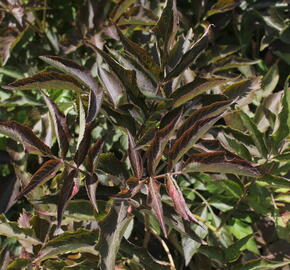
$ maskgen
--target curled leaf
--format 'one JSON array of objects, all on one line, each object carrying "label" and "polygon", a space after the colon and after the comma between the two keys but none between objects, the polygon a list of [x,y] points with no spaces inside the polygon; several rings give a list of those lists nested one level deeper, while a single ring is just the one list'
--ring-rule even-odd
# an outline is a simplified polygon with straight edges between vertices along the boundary
[{"label": "curled leaf", "polygon": [[100,138],[92,145],[88,151],[86,159],[86,167],[88,171],[92,174],[96,169],[99,156],[102,150],[104,143],[104,139],[102,138]]}]

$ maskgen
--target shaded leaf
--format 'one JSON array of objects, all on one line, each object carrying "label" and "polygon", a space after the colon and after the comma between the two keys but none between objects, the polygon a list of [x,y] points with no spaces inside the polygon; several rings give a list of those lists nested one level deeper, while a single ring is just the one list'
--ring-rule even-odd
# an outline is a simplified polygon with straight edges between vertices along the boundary
[{"label": "shaded leaf", "polygon": [[57,210],[57,226],[59,227],[61,226],[61,222],[63,218],[64,211],[69,201],[78,191],[79,189],[78,177],[78,173],[77,171],[73,169],[66,175],[65,176],[63,180],[63,185],[60,192],[58,201]]},{"label": "shaded leaf", "polygon": [[97,247],[100,253],[101,258],[101,262],[100,269],[109,270],[115,270],[115,262],[120,243],[124,235],[126,229],[133,217],[131,216],[127,216],[127,205],[126,207],[123,202],[117,206],[117,203],[114,204],[108,216],[104,220],[100,222],[100,238]]},{"label": "shaded leaf", "polygon": [[290,76],[288,76],[285,83],[284,88],[284,95],[282,99],[282,109],[278,116],[279,122],[279,127],[276,132],[272,135],[274,139],[274,140],[278,145],[285,137],[289,136],[290,132],[290,93],[289,84]]},{"label": "shaded leaf", "polygon": [[157,38],[160,47],[161,53],[163,53],[167,54],[175,38],[176,33],[178,29],[179,20],[178,17],[176,5],[176,1],[174,0],[167,0],[166,5],[157,23],[153,29],[154,32]]},{"label": "shaded leaf", "polygon": [[84,180],[87,193],[88,196],[96,212],[98,213],[98,209],[96,201],[96,190],[98,183],[98,178],[96,174],[93,174],[89,176],[87,175]]},{"label": "shaded leaf", "polygon": [[24,267],[29,265],[30,261],[29,259],[23,258],[17,258],[17,259],[10,263],[6,269],[9,270],[19,270],[24,268]]},{"label": "shaded leaf", "polygon": [[68,129],[65,116],[64,115],[59,109],[55,103],[46,95],[42,93],[53,120],[56,136],[60,150],[61,150],[61,155],[64,159],[69,148],[69,136]]},{"label": "shaded leaf", "polygon": [[42,261],[68,252],[73,253],[82,252],[89,253],[93,255],[98,256],[99,252],[95,250],[94,246],[96,242],[97,238],[97,233],[94,231],[89,231],[82,229],[78,229],[77,231],[71,232],[65,232],[62,234],[47,242],[47,243],[41,250],[38,255],[33,262],[38,263]]},{"label": "shaded leaf", "polygon": [[123,0],[119,2],[118,3],[113,11],[113,14],[111,15],[112,19],[112,21],[116,22],[124,13],[130,6],[136,2],[136,0]]},{"label": "shaded leaf", "polygon": [[28,78],[20,79],[6,86],[1,87],[8,90],[30,90],[51,89],[62,89],[78,91],[83,91],[83,87],[75,78],[70,75],[65,74],[56,72],[43,72],[32,76]]},{"label": "shaded leaf", "polygon": [[264,270],[277,269],[281,267],[286,266],[290,264],[290,261],[282,262],[274,262],[258,259],[256,260],[252,260],[247,262],[242,265],[236,266],[236,269],[234,270]]},{"label": "shaded leaf", "polygon": [[198,82],[194,81],[187,84],[179,88],[175,91],[173,93],[170,97],[174,99],[174,101],[173,108],[178,107],[191,100],[197,96],[203,93],[216,87],[220,87],[228,82],[228,80],[210,80],[212,81],[202,82]]},{"label": "shaded leaf", "polygon": [[261,175],[260,171],[256,168],[249,162],[236,155],[229,152],[217,151],[218,152],[213,152],[192,154],[187,161],[183,169],[184,172],[208,172],[225,173],[229,173],[254,177],[260,176]]},{"label": "shaded leaf", "polygon": [[286,188],[290,188],[290,180],[284,177],[281,177],[281,176],[266,174],[268,175],[263,175],[262,177],[257,179],[259,182],[264,182],[271,186],[276,187]]},{"label": "shaded leaf", "polygon": [[[172,146],[169,153],[169,168],[172,168],[184,155],[207,131],[213,126],[215,122],[219,120],[222,116],[221,114],[210,118],[206,118],[196,121],[192,127],[191,127],[187,130],[179,137],[177,137]],[[179,130],[176,132],[179,133]]]},{"label": "shaded leaf", "polygon": [[90,124],[91,123],[94,121],[101,107],[102,100],[103,96],[103,93],[97,94],[95,91],[91,90],[90,89],[89,100],[88,109],[86,119],[86,123]]},{"label": "shaded leaf", "polygon": [[25,195],[35,188],[37,186],[44,183],[55,176],[58,171],[62,165],[61,161],[51,159],[51,160],[45,162],[33,175],[30,182],[29,183],[21,192],[17,197],[17,199]]},{"label": "shaded leaf", "polygon": [[251,234],[248,235],[242,238],[236,242],[232,245],[227,248],[225,252],[225,258],[227,262],[231,262],[236,261],[239,257],[241,253],[241,251],[249,240],[250,239],[254,236]]},{"label": "shaded leaf", "polygon": [[36,152],[38,154],[50,155],[51,151],[49,147],[45,144],[35,135],[31,129],[15,121],[9,121],[5,122],[0,122],[0,133],[1,133],[13,139],[22,143],[25,147],[27,151],[32,153]]},{"label": "shaded leaf", "polygon": [[165,237],[167,237],[167,231],[164,220],[163,208],[162,205],[160,193],[160,183],[154,179],[155,178],[150,177],[148,185],[149,194],[148,195],[148,204],[152,209],[154,214],[157,218],[161,227],[162,230]]},{"label": "shaded leaf", "polygon": [[147,161],[148,171],[150,175],[154,175],[157,166],[162,157],[163,153],[163,151],[166,145],[170,138],[173,134],[182,114],[182,110],[178,109],[177,109],[170,111],[162,118],[159,130],[157,130],[149,148],[146,153],[147,157]]},{"label": "shaded leaf", "polygon": [[134,139],[129,130],[127,131],[128,135],[128,144],[129,146],[128,151],[128,155],[130,160],[131,166],[134,172],[134,175],[139,179],[141,179],[143,175],[143,164],[142,159],[138,150],[135,149],[136,146],[135,143]]},{"label": "shaded leaf", "polygon": [[271,66],[267,73],[265,75],[262,80],[263,96],[265,96],[265,97],[269,95],[273,92],[277,85],[279,80],[279,69],[277,63],[275,63],[275,64]]},{"label": "shaded leaf", "polygon": [[207,46],[209,39],[211,25],[209,26],[208,26],[204,33],[202,37],[194,43],[190,49],[186,52],[178,63],[173,69],[173,70],[166,75],[165,80],[166,81],[176,77],[182,73],[185,69],[195,62],[196,59]]}]

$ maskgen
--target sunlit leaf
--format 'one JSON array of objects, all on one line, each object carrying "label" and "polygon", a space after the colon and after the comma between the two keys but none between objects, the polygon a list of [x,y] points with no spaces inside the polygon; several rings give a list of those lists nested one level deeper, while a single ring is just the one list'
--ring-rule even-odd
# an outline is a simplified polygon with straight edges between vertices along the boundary
[{"label": "sunlit leaf", "polygon": [[35,135],[31,129],[15,121],[9,121],[5,122],[0,122],[0,133],[1,133],[23,144],[28,152],[35,153],[39,153],[45,155],[50,155],[51,151],[49,147],[45,144]]},{"label": "sunlit leaf", "polygon": [[28,78],[20,79],[6,86],[1,87],[8,90],[31,90],[52,89],[64,89],[78,91],[82,91],[84,90],[81,84],[75,78],[70,75],[65,74],[56,72],[43,72],[32,76]]},{"label": "sunlit leaf", "polygon": [[183,169],[184,172],[209,172],[230,173],[234,174],[241,175],[256,177],[261,175],[258,169],[254,167],[251,163],[243,159],[238,156],[231,153],[222,151],[212,152],[204,153],[192,154],[187,161]]},{"label": "sunlit leaf", "polygon": [[51,115],[53,120],[56,136],[58,143],[60,149],[62,154],[62,157],[65,157],[67,152],[69,148],[69,140],[68,142],[69,136],[68,129],[65,116],[64,115],[59,109],[57,106],[46,94],[42,93],[43,96]]},{"label": "sunlit leaf", "polygon": [[35,188],[37,186],[44,183],[55,176],[59,169],[61,168],[62,164],[60,161],[51,159],[53,160],[46,161],[33,175],[30,182],[29,183],[21,192],[17,197],[18,198],[19,198],[25,195]]}]

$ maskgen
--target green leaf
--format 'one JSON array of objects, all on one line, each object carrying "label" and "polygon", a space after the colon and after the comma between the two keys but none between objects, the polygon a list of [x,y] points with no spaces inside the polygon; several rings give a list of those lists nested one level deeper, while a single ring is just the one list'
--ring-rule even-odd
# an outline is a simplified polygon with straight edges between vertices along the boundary
[{"label": "green leaf", "polygon": [[197,96],[216,87],[220,87],[228,82],[228,80],[213,80],[206,82],[202,83],[194,81],[187,84],[175,90],[171,96],[170,97],[174,99],[174,103],[173,106],[174,108],[178,107],[191,100]]},{"label": "green leaf", "polygon": [[1,87],[8,90],[30,90],[51,89],[61,89],[72,90],[81,92],[84,90],[81,84],[75,78],[70,75],[65,74],[56,72],[43,72],[32,76],[28,78],[20,79],[6,86]]},{"label": "green leaf", "polygon": [[268,152],[264,139],[264,134],[258,130],[257,126],[247,114],[241,111],[240,114],[240,116],[242,120],[245,127],[246,127],[250,134],[254,142],[260,153],[263,157],[266,157]]},{"label": "green leaf", "polygon": [[119,21],[118,20],[130,6],[136,2],[136,0],[123,0],[117,3],[119,4],[115,7],[113,14],[114,12],[112,19],[113,22]]},{"label": "green leaf", "polygon": [[20,270],[24,268],[24,267],[29,265],[30,261],[29,259],[23,258],[17,258],[17,259],[13,261],[13,262],[8,265],[7,270]]},{"label": "green leaf", "polygon": [[235,270],[264,270],[277,269],[290,264],[290,261],[280,262],[274,262],[258,259],[256,260],[252,260],[245,263],[243,265],[235,266]]},{"label": "green leaf", "polygon": [[247,243],[253,236],[254,235],[250,234],[242,238],[236,242],[232,245],[227,248],[225,252],[225,258],[227,262],[233,262],[237,260],[241,254],[241,252],[245,247],[245,246]]},{"label": "green leaf", "polygon": [[275,89],[279,81],[279,70],[278,65],[276,62],[275,64],[271,66],[267,73],[265,75],[262,80],[263,96],[266,97],[270,95]]},{"label": "green leaf", "polygon": [[266,174],[268,175],[263,175],[262,177],[257,179],[257,181],[267,183],[268,185],[273,187],[290,188],[290,180],[286,178],[280,176],[272,175]]},{"label": "green leaf", "polygon": [[45,144],[35,135],[31,129],[17,122],[13,121],[9,121],[5,122],[0,122],[0,133],[1,133],[17,141],[22,143],[28,152],[46,155],[50,155],[51,151],[49,147]]},{"label": "green leaf", "polygon": [[69,232],[65,232],[49,241],[47,243],[41,250],[38,255],[32,263],[38,263],[45,260],[68,252],[73,253],[82,252],[91,254],[97,256],[99,255],[94,246],[97,240],[97,233],[94,231],[89,231],[82,229],[78,229],[77,231]]},{"label": "green leaf", "polygon": [[282,109],[278,116],[279,120],[279,126],[277,130],[272,136],[276,144],[278,144],[285,138],[289,136],[290,132],[290,93],[289,84],[290,76],[288,76],[285,83],[284,88],[284,95],[282,101]]},{"label": "green leaf", "polygon": [[208,26],[204,33],[202,37],[194,43],[190,49],[186,52],[178,63],[173,69],[172,71],[167,74],[164,80],[168,81],[178,76],[188,67],[194,63],[197,58],[203,51],[207,46],[209,38],[211,25],[209,26]]},{"label": "green leaf", "polygon": [[192,154],[188,159],[185,165],[184,164],[183,172],[189,173],[190,172],[206,172],[227,173],[249,176],[254,177],[260,176],[261,174],[258,169],[257,169],[249,162],[236,155],[229,152],[219,151],[214,152],[208,152],[204,153]]},{"label": "green leaf", "polygon": [[165,237],[167,237],[167,231],[164,220],[163,208],[162,205],[160,193],[160,183],[156,180],[154,178],[150,177],[148,185],[149,194],[148,195],[148,200],[147,204],[151,207],[154,214],[158,220],[162,230]]},{"label": "green leaf", "polygon": [[[169,152],[169,168],[172,168],[196,142],[213,126],[215,122],[219,120],[222,116],[223,115],[220,115],[209,118],[206,118],[196,121],[193,126],[188,129],[179,137],[175,140]],[[176,132],[179,133],[179,130]]]},{"label": "green leaf", "polygon": [[37,245],[42,244],[38,239],[33,236],[33,232],[31,229],[25,228],[20,228],[17,223],[18,222],[11,222],[6,219],[2,214],[0,217],[0,235],[26,242],[33,245]]},{"label": "green leaf", "polygon": [[185,266],[189,266],[188,265],[190,262],[192,257],[198,250],[198,249],[201,245],[202,244],[194,240],[189,237],[183,236],[181,240],[182,246],[185,262]]},{"label": "green leaf", "polygon": [[42,95],[43,96],[50,113],[51,116],[53,120],[54,128],[59,147],[61,151],[61,155],[63,159],[64,158],[69,148],[69,133],[68,128],[64,114],[60,111],[56,104],[46,95],[43,92]]},{"label": "green leaf", "polygon": [[101,266],[100,264],[101,269],[111,270],[115,270],[115,262],[117,254],[121,241],[128,226],[133,217],[134,216],[127,216],[127,205],[126,207],[123,202],[120,205],[114,204],[109,214],[100,224],[100,238],[97,247],[100,253],[101,259]]},{"label": "green leaf", "polygon": [[44,183],[55,176],[58,171],[63,164],[60,161],[51,159],[51,160],[46,161],[33,175],[28,185],[24,187],[24,188],[21,192],[17,197],[17,199],[25,195],[35,188],[37,186]]}]

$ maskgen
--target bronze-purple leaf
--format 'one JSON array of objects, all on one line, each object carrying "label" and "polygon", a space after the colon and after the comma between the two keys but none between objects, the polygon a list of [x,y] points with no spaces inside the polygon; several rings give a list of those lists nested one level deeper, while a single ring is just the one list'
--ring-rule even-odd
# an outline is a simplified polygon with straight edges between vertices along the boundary
[{"label": "bronze-purple leaf", "polygon": [[58,227],[60,227],[64,212],[65,209],[69,201],[78,191],[79,190],[78,175],[78,171],[73,169],[64,177],[62,189],[61,189],[58,201],[57,210],[57,217]]},{"label": "bronze-purple leaf", "polygon": [[[168,166],[170,170],[184,155],[207,131],[213,126],[216,121],[222,117],[222,114],[209,118],[206,118],[199,120],[191,127],[187,130],[179,137],[175,140],[171,149],[169,153],[169,162]],[[176,133],[180,134],[179,131]]]},{"label": "bronze-purple leaf", "polygon": [[83,88],[79,81],[70,75],[65,74],[56,72],[43,72],[34,75],[28,78],[20,79],[6,86],[2,86],[2,88],[10,90],[30,90],[51,89],[64,89],[78,91],[83,91]]},{"label": "bronze-purple leaf", "polygon": [[92,174],[96,169],[99,156],[102,151],[102,150],[104,143],[104,138],[100,138],[89,148],[86,159],[86,167],[88,171]]},{"label": "bronze-purple leaf", "polygon": [[167,174],[166,177],[166,185],[167,191],[172,200],[174,204],[174,207],[177,213],[184,219],[188,221],[191,221],[195,223],[204,228],[204,227],[193,215],[186,204],[185,200],[181,191],[178,185],[175,180],[172,176],[171,174]]},{"label": "bronze-purple leaf", "polygon": [[148,171],[150,175],[154,175],[155,173],[156,168],[163,154],[163,151],[166,145],[170,138],[173,134],[182,114],[182,110],[180,109],[176,109],[172,111],[171,111],[164,116],[161,121],[160,128],[158,131],[156,131],[155,135],[151,143],[149,148],[146,153],[147,157],[147,163]]},{"label": "bronze-purple leaf", "polygon": [[86,124],[84,135],[78,147],[74,157],[74,160],[77,166],[80,166],[84,160],[88,152],[90,146],[91,140],[91,133],[93,128],[93,124],[91,122],[90,124]]},{"label": "bronze-purple leaf", "polygon": [[93,175],[88,175],[86,176],[84,182],[85,180],[85,185],[87,193],[88,196],[96,212],[98,213],[98,209],[96,201],[96,190],[98,183],[98,178],[96,174],[91,174]]},{"label": "bronze-purple leaf", "polygon": [[183,171],[187,173],[192,172],[206,172],[223,173],[227,173],[246,176],[255,177],[261,176],[260,170],[256,168],[254,164],[234,154],[227,151],[216,151],[214,152],[200,153],[192,154],[188,159],[184,166]]},{"label": "bronze-purple leaf", "polygon": [[64,115],[59,109],[57,106],[46,94],[42,93],[49,110],[52,117],[55,129],[56,136],[60,150],[61,150],[61,154],[63,158],[65,157],[67,152],[69,148],[69,133],[66,121],[66,117]]},{"label": "bronze-purple leaf", "polygon": [[160,193],[160,186],[161,184],[152,177],[150,177],[149,180],[148,187],[149,191],[148,198],[148,205],[152,208],[153,212],[153,213],[157,218],[160,224],[162,230],[165,237],[167,237],[167,231],[164,220],[163,208],[162,205]]},{"label": "bronze-purple leaf", "polygon": [[28,152],[46,155],[50,155],[51,151],[49,147],[45,144],[35,135],[31,129],[15,121],[8,121],[6,122],[0,122],[0,133],[1,133],[9,137],[22,143]]},{"label": "bronze-purple leaf", "polygon": [[35,188],[37,186],[44,183],[55,176],[58,171],[62,165],[62,164],[63,163],[58,160],[53,159],[48,161],[47,161],[36,171],[32,177],[30,182],[29,183],[22,191],[17,197],[17,199],[25,195]]},{"label": "bronze-purple leaf", "polygon": [[128,135],[128,142],[129,146],[128,150],[128,154],[132,168],[134,172],[134,175],[139,179],[141,179],[143,174],[143,168],[142,159],[138,150],[135,149],[136,145],[133,137],[129,131],[129,130],[127,131]]}]

